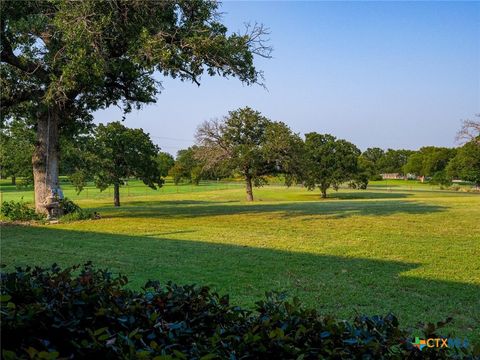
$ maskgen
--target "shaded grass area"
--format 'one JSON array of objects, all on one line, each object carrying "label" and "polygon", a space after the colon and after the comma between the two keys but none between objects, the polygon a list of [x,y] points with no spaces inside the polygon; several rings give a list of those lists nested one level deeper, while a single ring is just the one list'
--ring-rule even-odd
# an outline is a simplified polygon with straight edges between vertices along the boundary
[{"label": "shaded grass area", "polygon": [[[253,216],[267,212],[275,214],[277,218],[288,220],[297,217],[303,217],[303,221],[310,220],[304,216],[321,214],[325,218],[344,218],[352,216],[372,215],[383,216],[397,213],[416,214],[422,214],[428,212],[443,211],[444,207],[409,201],[378,201],[367,203],[348,201],[344,201],[340,203],[330,202],[323,203],[319,202],[293,202],[277,204],[244,204],[238,203],[234,205],[230,203],[195,201],[162,201],[160,205],[155,205],[150,202],[144,203],[140,201],[134,201],[136,209],[120,210],[108,216],[114,218],[133,218],[137,217],[144,218],[186,218],[249,214]],[[180,206],[184,211],[179,211]]]},{"label": "shaded grass area", "polygon": [[366,191],[345,190],[330,194],[329,200],[319,200],[319,192],[308,192],[304,189],[271,186],[256,190],[256,203],[250,204],[243,202],[244,191],[240,188],[198,191],[190,193],[157,193],[147,196],[130,196],[118,210],[110,205],[110,199],[79,199],[81,205],[98,211],[104,216],[101,220],[42,226],[6,226],[2,228],[2,262],[10,269],[15,265],[59,263],[65,265],[92,260],[97,264],[129,275],[132,287],[138,287],[151,278],[182,283],[209,284],[222,293],[229,293],[235,302],[249,307],[269,289],[282,290],[323,312],[351,318],[356,312],[371,315],[393,311],[405,325],[413,326],[419,321],[438,321],[452,315],[454,322],[448,329],[459,336],[468,336],[471,340],[480,337],[480,197],[476,194],[400,189],[393,191],[373,188]]}]

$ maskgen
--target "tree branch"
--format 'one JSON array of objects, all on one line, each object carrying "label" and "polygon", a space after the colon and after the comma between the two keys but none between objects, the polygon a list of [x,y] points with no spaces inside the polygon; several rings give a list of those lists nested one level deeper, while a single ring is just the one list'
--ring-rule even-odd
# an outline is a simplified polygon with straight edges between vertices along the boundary
[{"label": "tree branch", "polygon": [[47,82],[49,78],[49,73],[43,68],[42,64],[35,62],[29,61],[24,58],[20,58],[14,54],[12,47],[4,32],[2,30],[1,37],[2,48],[1,53],[1,61],[15,67],[20,70],[29,74],[30,75],[34,75],[43,81]]},{"label": "tree branch", "polygon": [[2,95],[0,99],[0,111],[4,112],[7,108],[18,105],[22,103],[33,99],[34,98],[42,98],[45,94],[45,90],[33,89],[35,90],[27,90],[16,93],[11,96],[6,96]]},{"label": "tree branch", "polygon": [[[461,144],[471,141],[475,141],[480,143],[480,138],[479,140],[480,132],[480,121],[470,120],[463,120],[461,129],[458,132],[455,140]],[[475,116],[480,118],[480,113]]]}]

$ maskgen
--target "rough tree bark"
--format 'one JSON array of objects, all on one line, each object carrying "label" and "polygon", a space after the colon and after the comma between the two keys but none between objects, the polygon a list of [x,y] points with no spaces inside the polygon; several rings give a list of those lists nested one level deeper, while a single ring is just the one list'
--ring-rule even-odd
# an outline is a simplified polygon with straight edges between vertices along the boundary
[{"label": "rough tree bark", "polygon": [[119,190],[120,186],[118,182],[117,181],[114,185],[114,205],[115,207],[119,207],[120,205],[120,192]]},{"label": "rough tree bark", "polygon": [[35,204],[36,212],[46,214],[48,213],[45,205],[53,189],[59,188],[59,112],[50,108],[49,110],[40,114],[37,125],[37,135],[35,149],[32,158],[35,194]]},{"label": "rough tree bark", "polygon": [[253,195],[252,180],[251,176],[247,175],[245,176],[246,188],[246,200],[250,202],[254,200]]}]

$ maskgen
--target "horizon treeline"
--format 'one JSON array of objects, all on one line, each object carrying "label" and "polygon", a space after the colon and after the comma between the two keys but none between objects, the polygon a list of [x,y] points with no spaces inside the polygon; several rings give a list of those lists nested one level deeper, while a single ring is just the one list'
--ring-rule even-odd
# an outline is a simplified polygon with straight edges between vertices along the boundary
[{"label": "horizon treeline", "polygon": [[[302,136],[292,131],[286,123],[271,120],[249,107],[244,107],[230,112],[219,120],[206,121],[199,126],[195,135],[195,145],[179,150],[175,156],[161,150],[142,129],[129,129],[120,122],[113,122],[106,125],[91,125],[73,138],[65,136],[60,138],[60,175],[67,176],[80,193],[87,182],[92,181],[102,190],[114,185],[116,194],[127,179],[136,177],[152,188],[161,187],[165,177],[170,176],[175,184],[185,182],[198,185],[201,180],[216,180],[241,177],[246,183],[247,200],[253,200],[253,187],[268,183],[268,179],[273,176],[281,176],[287,185],[302,184],[310,190],[319,188],[324,198],[328,188],[338,189],[339,185],[345,183],[354,188],[366,189],[369,181],[380,180],[383,174],[391,174],[447,186],[456,178],[480,186],[480,134],[474,133],[459,146],[453,148],[433,146],[424,146],[417,150],[370,147],[363,151],[347,140],[337,138],[331,134],[307,133]],[[31,160],[35,142],[35,130],[21,119],[13,119],[3,125],[0,134],[0,174],[2,178],[10,177],[13,185],[26,186],[31,185],[33,177]]]}]

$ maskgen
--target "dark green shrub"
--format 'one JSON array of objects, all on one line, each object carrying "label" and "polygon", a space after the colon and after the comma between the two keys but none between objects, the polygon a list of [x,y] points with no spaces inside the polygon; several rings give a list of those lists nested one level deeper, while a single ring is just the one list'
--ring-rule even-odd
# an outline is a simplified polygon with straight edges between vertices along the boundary
[{"label": "dark green shrub", "polygon": [[[55,265],[48,269],[34,268],[18,269],[14,272],[1,274],[2,358],[146,359],[408,359],[475,359],[470,348],[435,349],[426,347],[421,351],[411,344],[412,338],[408,332],[399,328],[397,319],[392,315],[381,317],[357,317],[353,323],[318,314],[315,310],[303,308],[298,301],[288,302],[278,293],[269,293],[265,299],[256,303],[256,311],[250,311],[231,305],[227,296],[220,296],[205,287],[193,286],[178,286],[170,283],[161,287],[158,282],[148,282],[140,292],[126,288],[127,278],[123,276],[114,277],[108,271],[96,269],[88,264],[81,268],[77,266],[63,269]],[[436,337],[437,326],[430,324],[425,327],[425,337]]]},{"label": "dark green shrub", "polygon": [[77,211],[81,210],[80,206],[79,206],[71,200],[67,198],[65,198],[60,200],[60,206],[62,209],[63,214],[71,214]]},{"label": "dark green shrub", "polygon": [[40,220],[41,216],[35,212],[35,210],[31,207],[30,207],[28,203],[21,201],[17,202],[12,200],[13,201],[3,201],[1,208],[1,214],[8,219],[12,221],[23,221]]},{"label": "dark green shrub", "polygon": [[97,219],[99,215],[97,213],[86,210],[79,208],[79,209],[71,213],[66,214],[61,217],[61,222],[68,222],[84,220],[90,220]]},{"label": "dark green shrub", "polygon": [[78,205],[68,198],[65,198],[60,201],[60,205],[63,211],[63,215],[61,218],[61,222],[67,222],[83,220],[96,219],[100,216],[95,212],[88,211],[83,209]]}]

